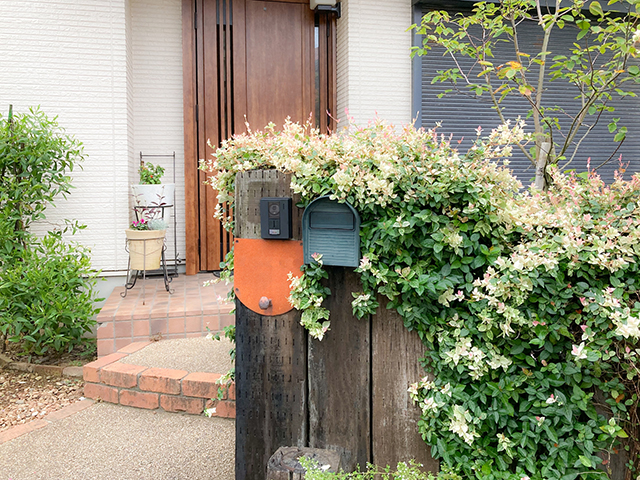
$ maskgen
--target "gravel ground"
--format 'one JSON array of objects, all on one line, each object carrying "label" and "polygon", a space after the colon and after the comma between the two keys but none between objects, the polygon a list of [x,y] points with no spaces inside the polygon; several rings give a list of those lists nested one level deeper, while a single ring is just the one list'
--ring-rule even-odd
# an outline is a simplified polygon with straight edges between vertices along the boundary
[{"label": "gravel ground", "polygon": [[42,375],[34,373],[26,373],[6,369],[0,371],[0,433],[14,426],[26,423],[32,420],[44,418],[48,414],[76,402],[82,398],[84,384],[82,380],[63,377]]},{"label": "gravel ground", "polygon": [[126,480],[228,480],[234,479],[235,424],[233,420],[138,409],[104,403],[96,403],[87,409],[35,431],[0,445],[0,479],[25,480],[74,479],[93,480],[113,479]]}]

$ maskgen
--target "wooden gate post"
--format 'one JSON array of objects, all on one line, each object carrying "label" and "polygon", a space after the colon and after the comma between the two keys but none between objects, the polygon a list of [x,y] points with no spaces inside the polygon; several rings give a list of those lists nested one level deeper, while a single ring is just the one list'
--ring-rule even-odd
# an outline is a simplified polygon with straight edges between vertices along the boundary
[{"label": "wooden gate post", "polygon": [[345,471],[353,471],[357,464],[364,468],[371,459],[371,432],[370,405],[371,401],[370,348],[370,322],[368,318],[360,320],[353,316],[351,303],[353,299],[351,293],[361,290],[357,275],[352,268],[338,267],[325,267],[329,274],[329,286],[331,294],[324,303],[330,311],[331,328],[322,341],[310,339],[308,348],[309,414],[309,447],[338,450],[342,457],[342,465]]},{"label": "wooden gate post", "polygon": [[[407,393],[407,386],[425,375],[419,363],[425,348],[416,334],[406,330],[399,315],[381,306],[375,316],[359,320],[352,315],[352,293],[362,290],[353,267],[326,267],[331,294],[323,305],[330,310],[331,329],[322,341],[310,339],[300,324],[300,312],[293,311],[280,315],[268,316],[252,310],[236,299],[236,337],[237,347],[236,370],[236,480],[265,480],[268,460],[281,447],[307,447],[336,451],[340,456],[340,464],[345,471],[354,471],[356,464],[364,468],[368,462],[395,467],[397,462],[415,459],[424,465],[426,470],[438,471],[438,463],[431,459],[428,449],[417,432],[420,410],[412,404]],[[260,239],[260,199],[264,197],[290,197],[290,176],[274,171],[250,171],[236,176],[235,234],[239,246],[247,239]],[[248,285],[241,275],[249,275],[249,280],[259,283],[251,263],[237,255],[235,289],[239,297],[238,285]],[[294,207],[293,239],[301,240],[301,211]],[[263,244],[266,257],[275,245]]]},{"label": "wooden gate post", "polygon": [[[295,311],[275,316],[261,315],[250,310],[237,299],[236,308],[236,480],[265,480],[267,463],[272,454],[281,446],[307,446],[306,352],[306,334],[300,323],[300,313]],[[290,177],[275,171],[252,171],[238,174],[236,178],[235,236],[241,239],[260,239],[259,201],[263,197],[290,197]],[[300,239],[300,217],[294,208],[294,239]]]},{"label": "wooden gate post", "polygon": [[431,457],[429,448],[423,440],[417,429],[417,423],[420,419],[420,409],[412,401],[407,390],[409,384],[419,381],[426,374],[420,363],[426,348],[415,331],[410,333],[404,325],[402,317],[394,310],[387,310],[388,300],[379,296],[380,307],[372,319],[372,454],[374,463],[384,466],[389,465],[395,467],[399,461],[407,462],[412,459],[423,465],[425,470],[435,472],[439,471],[439,463]]}]

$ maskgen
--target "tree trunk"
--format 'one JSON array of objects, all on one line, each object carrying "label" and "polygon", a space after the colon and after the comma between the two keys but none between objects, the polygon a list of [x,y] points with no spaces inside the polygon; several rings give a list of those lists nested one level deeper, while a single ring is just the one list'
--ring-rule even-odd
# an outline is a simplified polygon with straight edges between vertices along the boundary
[{"label": "tree trunk", "polygon": [[534,185],[535,189],[542,191],[548,187],[546,179],[546,167],[548,163],[549,153],[551,146],[550,142],[547,140],[542,140],[537,148],[535,181]]}]

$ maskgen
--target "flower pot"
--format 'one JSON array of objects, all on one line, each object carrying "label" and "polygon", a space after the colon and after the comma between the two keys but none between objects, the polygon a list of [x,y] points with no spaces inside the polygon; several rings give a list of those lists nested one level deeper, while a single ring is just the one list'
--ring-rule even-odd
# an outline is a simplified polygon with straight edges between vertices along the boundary
[{"label": "flower pot", "polygon": [[170,206],[174,205],[174,198],[175,184],[168,184],[146,185],[131,185],[134,207],[153,207]]},{"label": "flower pot", "polygon": [[154,270],[160,268],[160,262],[163,249],[166,230],[136,230],[128,229],[125,231],[129,248],[130,262],[130,269],[135,270]]}]

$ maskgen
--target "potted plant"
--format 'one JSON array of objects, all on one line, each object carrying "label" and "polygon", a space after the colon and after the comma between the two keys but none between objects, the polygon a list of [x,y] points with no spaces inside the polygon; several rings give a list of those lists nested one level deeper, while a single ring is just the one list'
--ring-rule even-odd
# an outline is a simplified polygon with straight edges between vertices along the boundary
[{"label": "potted plant", "polygon": [[164,173],[164,168],[159,165],[155,165],[141,161],[139,170],[140,178],[140,184],[136,185],[132,185],[133,202],[135,207],[158,207],[174,205],[174,198],[175,184],[162,184],[161,180]]},{"label": "potted plant", "polygon": [[130,258],[130,269],[135,270],[154,270],[160,268],[160,262],[164,245],[164,240],[166,232],[166,222],[162,219],[152,219],[148,220],[142,218],[138,221],[134,221],[129,229],[125,230],[126,234]]}]

